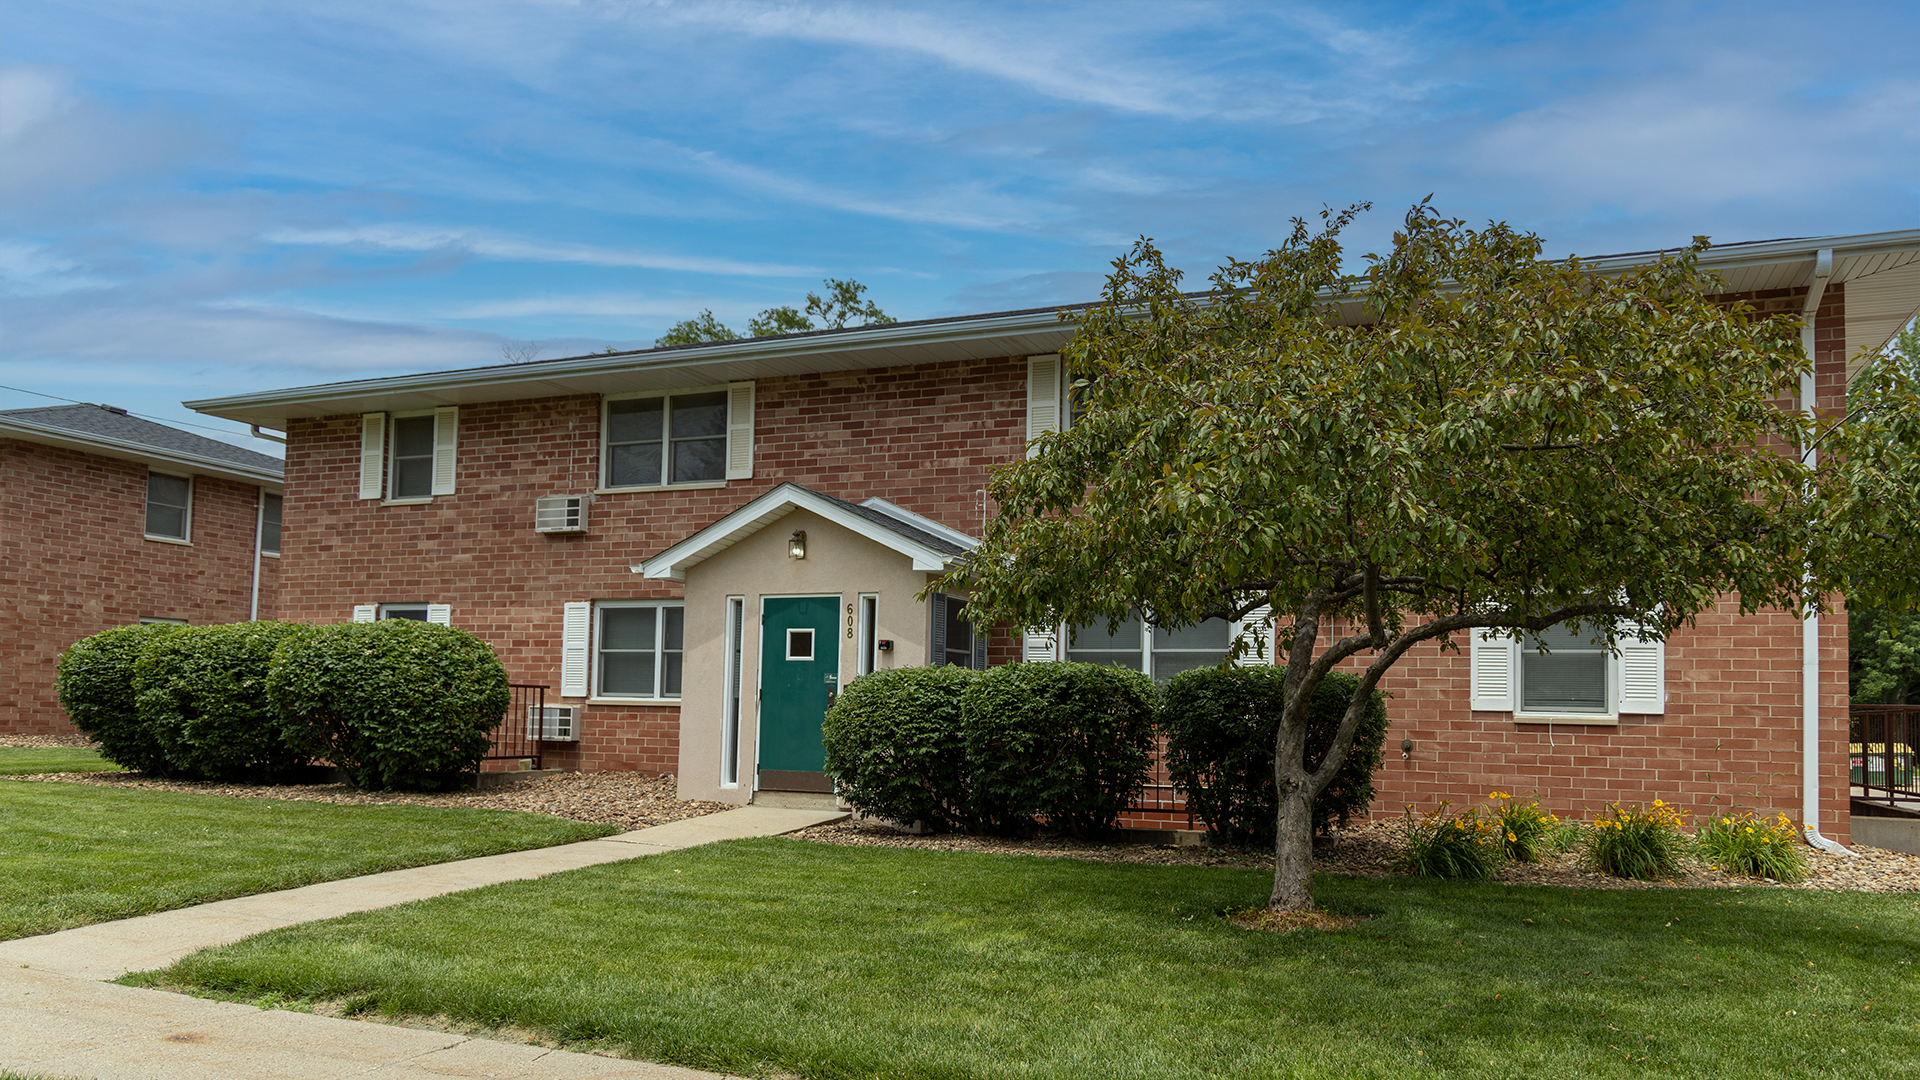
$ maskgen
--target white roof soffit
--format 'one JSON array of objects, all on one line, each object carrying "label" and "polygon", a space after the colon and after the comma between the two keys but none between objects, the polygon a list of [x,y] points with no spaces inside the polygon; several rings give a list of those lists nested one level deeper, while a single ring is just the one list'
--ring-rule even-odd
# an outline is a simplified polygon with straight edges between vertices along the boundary
[{"label": "white roof soffit", "polygon": [[271,493],[280,493],[283,479],[281,475],[195,454],[106,439],[93,439],[73,430],[11,419],[0,419],[0,438],[8,438],[129,461],[166,471],[177,471],[264,487]]},{"label": "white roof soffit", "polygon": [[644,578],[685,582],[687,569],[742,541],[798,509],[803,509],[910,558],[914,570],[937,572],[945,570],[950,557],[848,511],[845,507],[791,483],[784,483],[643,563],[641,569]]},{"label": "white roof soffit", "polygon": [[[1051,353],[1071,339],[1073,324],[1060,322],[1058,307],[676,348],[578,357],[310,386],[185,402],[197,412],[283,431],[289,419],[551,397],[677,389],[733,381]],[[1900,327],[1920,303],[1907,276],[1881,277],[1920,263],[1920,230],[1740,243],[1710,249],[1701,263],[1720,274],[1733,293],[1808,285],[1819,249],[1834,249],[1833,284],[1859,283],[1848,290],[1849,354],[1883,345]],[[1585,264],[1597,273],[1621,272],[1653,262],[1675,249],[1593,257]],[[1362,300],[1356,297],[1341,302],[1342,317],[1353,323],[1366,319]],[[1865,287],[1872,296],[1855,330],[1855,293]]]}]

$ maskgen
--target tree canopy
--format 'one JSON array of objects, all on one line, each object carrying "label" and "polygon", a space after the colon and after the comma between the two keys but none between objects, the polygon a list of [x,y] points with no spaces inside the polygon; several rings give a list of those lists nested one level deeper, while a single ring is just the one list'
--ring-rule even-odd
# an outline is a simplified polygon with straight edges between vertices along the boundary
[{"label": "tree canopy", "polygon": [[[1849,605],[1850,693],[1855,703],[1909,704],[1920,700],[1920,611],[1911,606],[1876,606],[1864,595]],[[1881,405],[1879,413],[1898,414],[1897,384],[1920,368],[1920,323],[1909,324],[1888,350],[1875,360],[1850,391],[1849,412],[1861,413]],[[1891,458],[1897,458],[1902,450],[1898,437],[1891,439]],[[1890,394],[1889,382],[1896,384]]]},{"label": "tree canopy", "polygon": [[[1310,905],[1310,800],[1340,768],[1372,689],[1394,663],[1423,641],[1457,649],[1477,627],[1516,637],[1564,622],[1605,638],[1660,637],[1730,595],[1745,612],[1815,603],[1836,584],[1831,557],[1888,543],[1884,518],[1836,529],[1820,515],[1866,495],[1858,484],[1821,481],[1793,450],[1833,433],[1789,406],[1804,362],[1796,320],[1722,301],[1718,282],[1698,265],[1706,241],[1622,274],[1595,274],[1576,260],[1542,261],[1538,238],[1497,223],[1475,230],[1421,205],[1409,212],[1390,249],[1349,275],[1338,236],[1362,207],[1325,215],[1318,231],[1298,220],[1285,244],[1254,262],[1229,261],[1204,294],[1188,294],[1149,239],[1122,257],[1061,357],[1074,377],[1072,426],[1039,439],[1036,456],[999,469],[989,489],[1000,510],[979,549],[937,587],[966,587],[977,619],[1025,626],[1110,624],[1137,612],[1167,629],[1272,609],[1288,699],[1275,750],[1281,803],[1273,905]],[[1327,671],[1365,653],[1361,680],[1332,750],[1309,772],[1303,762],[1305,704]],[[1911,493],[1914,479],[1881,460],[1882,481]]]},{"label": "tree canopy", "polygon": [[[886,325],[897,321],[887,315],[871,300],[861,300],[867,288],[856,281],[828,278],[823,282],[828,289],[825,297],[809,291],[803,310],[787,304],[770,308],[751,318],[748,325],[749,337],[763,337],[823,330],[843,329],[851,321],[857,320],[857,325]],[[655,341],[655,348],[741,339],[740,335],[716,319],[709,308],[697,316],[676,324]]]}]

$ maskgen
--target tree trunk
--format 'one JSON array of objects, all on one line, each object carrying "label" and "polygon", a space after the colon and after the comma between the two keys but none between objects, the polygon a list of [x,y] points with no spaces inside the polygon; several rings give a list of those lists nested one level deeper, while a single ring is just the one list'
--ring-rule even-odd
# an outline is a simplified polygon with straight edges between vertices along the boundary
[{"label": "tree trunk", "polygon": [[1313,908],[1310,876],[1313,856],[1312,831],[1312,794],[1304,776],[1298,775],[1297,768],[1288,771],[1297,774],[1280,779],[1274,883],[1269,905],[1274,911],[1305,911]]}]

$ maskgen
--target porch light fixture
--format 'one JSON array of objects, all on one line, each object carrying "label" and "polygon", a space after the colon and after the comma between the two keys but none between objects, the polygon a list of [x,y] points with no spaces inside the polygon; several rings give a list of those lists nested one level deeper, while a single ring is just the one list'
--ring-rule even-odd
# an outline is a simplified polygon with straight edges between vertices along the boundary
[{"label": "porch light fixture", "polygon": [[804,530],[795,530],[790,537],[788,553],[791,559],[802,560],[806,557],[806,534]]}]

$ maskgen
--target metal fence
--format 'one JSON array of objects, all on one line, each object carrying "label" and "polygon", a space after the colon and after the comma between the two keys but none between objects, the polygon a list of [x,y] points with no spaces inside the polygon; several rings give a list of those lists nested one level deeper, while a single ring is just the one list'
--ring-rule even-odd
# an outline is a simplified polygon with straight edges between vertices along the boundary
[{"label": "metal fence", "polygon": [[544,716],[546,686],[510,683],[510,703],[500,723],[491,732],[492,745],[482,761],[531,760],[532,769],[541,769],[540,718]]},{"label": "metal fence", "polygon": [[1920,801],[1920,788],[1915,779],[1915,750],[1920,741],[1920,706],[1902,705],[1881,706],[1857,705],[1850,709],[1850,772],[1854,798],[1887,803],[1890,807]]}]

